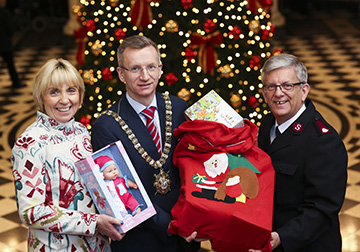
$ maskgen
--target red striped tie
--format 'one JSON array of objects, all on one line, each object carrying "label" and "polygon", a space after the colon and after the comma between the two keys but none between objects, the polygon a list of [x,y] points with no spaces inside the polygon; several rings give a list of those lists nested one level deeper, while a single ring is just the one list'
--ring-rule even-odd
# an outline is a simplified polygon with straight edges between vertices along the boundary
[{"label": "red striped tie", "polygon": [[146,118],[146,126],[155,144],[159,154],[161,157],[161,146],[159,134],[154,122],[154,112],[156,108],[153,106],[150,107],[145,109],[141,112]]}]

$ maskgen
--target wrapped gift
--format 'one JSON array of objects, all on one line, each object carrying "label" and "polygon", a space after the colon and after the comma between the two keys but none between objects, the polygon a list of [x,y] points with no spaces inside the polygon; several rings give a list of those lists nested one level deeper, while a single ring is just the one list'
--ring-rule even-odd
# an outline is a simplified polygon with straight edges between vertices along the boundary
[{"label": "wrapped gift", "polygon": [[228,127],[233,128],[238,128],[244,126],[243,118],[227,103],[213,90],[212,90],[204,96],[186,110],[185,113],[186,117],[190,120],[201,120],[217,122],[222,123]]},{"label": "wrapped gift", "polygon": [[271,251],[270,238],[271,239],[274,184],[274,172],[270,157],[255,145],[258,127],[246,119],[242,128],[229,128],[222,124],[214,122],[197,120],[184,122],[173,133],[180,140],[173,155],[173,162],[179,169],[181,180],[181,188],[179,198],[172,210],[173,219],[167,232],[187,237],[194,231],[197,231],[197,237],[209,239],[213,250],[220,252],[246,252],[250,249],[258,249],[264,251]]},{"label": "wrapped gift", "polygon": [[[107,146],[84,159],[76,162],[76,166],[82,178],[84,183],[90,194],[100,214],[106,214],[122,220],[123,224],[117,227],[120,233],[124,233],[156,214],[155,209],[150,200],[121,142],[121,141],[116,142]],[[109,179],[108,174],[115,173],[114,178]]]}]

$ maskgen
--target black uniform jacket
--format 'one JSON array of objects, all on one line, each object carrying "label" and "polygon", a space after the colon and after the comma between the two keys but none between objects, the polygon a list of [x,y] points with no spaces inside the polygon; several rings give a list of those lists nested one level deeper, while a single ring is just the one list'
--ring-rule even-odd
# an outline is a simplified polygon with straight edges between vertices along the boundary
[{"label": "black uniform jacket", "polygon": [[272,114],[268,114],[263,120],[259,130],[259,147],[270,155],[275,171],[275,186],[273,224],[273,230],[279,233],[282,245],[273,251],[291,252],[295,251],[308,252],[341,252],[341,239],[338,215],[344,200],[347,178],[347,153],[342,140],[334,128],[327,123],[308,98],[305,102],[306,109],[298,119],[284,132],[270,144],[270,130],[276,121]]},{"label": "black uniform jacket", "polygon": [[[132,143],[117,121],[111,116],[107,115],[103,115],[94,122],[91,134],[92,144],[95,151],[120,139],[141,180],[157,212],[157,214],[137,227],[127,232],[122,240],[111,244],[113,252],[121,251],[132,252],[140,252],[144,251],[151,252],[165,251],[169,252],[192,251],[197,251],[199,248],[199,243],[193,242],[189,244],[182,238],[176,235],[169,235],[167,232],[168,225],[172,219],[171,210],[177,200],[179,195],[180,183],[178,168],[173,165],[172,161],[172,157],[177,141],[173,135],[171,150],[169,157],[164,166],[164,171],[169,172],[171,181],[171,191],[164,195],[157,194],[153,185],[154,181],[154,174],[158,174],[160,170],[156,170],[145,161],[135,149]],[[131,106],[125,96],[117,102],[109,109],[118,113],[119,102],[120,102],[120,115],[133,132],[143,147],[155,160],[160,159],[155,145],[146,127],[139,116]],[[172,104],[172,130],[178,127],[185,119],[184,112],[187,107],[187,103],[183,100],[174,96],[170,96]],[[161,93],[156,93],[157,104],[159,113],[161,127],[162,141],[162,146],[164,146],[165,136],[165,103]]]}]

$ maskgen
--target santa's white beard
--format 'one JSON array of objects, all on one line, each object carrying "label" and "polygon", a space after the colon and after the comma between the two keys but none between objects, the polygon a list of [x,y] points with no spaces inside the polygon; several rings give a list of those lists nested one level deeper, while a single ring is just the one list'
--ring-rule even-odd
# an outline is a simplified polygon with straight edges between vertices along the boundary
[{"label": "santa's white beard", "polygon": [[208,175],[213,178],[222,174],[223,173],[225,173],[227,167],[225,166],[226,167],[212,168],[207,168],[205,169]]}]

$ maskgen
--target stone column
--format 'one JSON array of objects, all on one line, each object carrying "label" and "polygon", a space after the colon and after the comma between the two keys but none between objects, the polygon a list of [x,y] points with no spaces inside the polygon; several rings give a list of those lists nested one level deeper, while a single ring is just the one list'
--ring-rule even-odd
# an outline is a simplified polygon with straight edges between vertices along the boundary
[{"label": "stone column", "polygon": [[272,3],[272,5],[270,9],[271,15],[271,20],[272,24],[276,27],[280,27],[285,25],[285,21],[286,22],[284,17],[279,10],[278,4],[279,2],[279,0],[273,0]]},{"label": "stone column", "polygon": [[73,35],[74,31],[80,27],[80,24],[77,22],[76,17],[76,16],[73,11],[73,5],[80,5],[80,0],[68,0],[68,8],[69,18],[67,22],[64,26],[63,29],[63,33],[66,35]]}]

